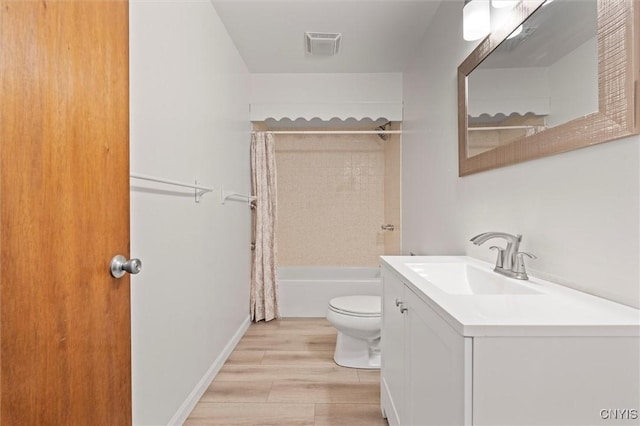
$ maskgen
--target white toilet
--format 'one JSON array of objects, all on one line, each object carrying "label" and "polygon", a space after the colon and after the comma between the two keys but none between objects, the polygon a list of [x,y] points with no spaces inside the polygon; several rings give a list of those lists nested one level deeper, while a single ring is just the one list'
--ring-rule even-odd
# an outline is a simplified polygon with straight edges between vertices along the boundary
[{"label": "white toilet", "polygon": [[327,319],[338,331],[334,360],[339,365],[346,367],[366,369],[380,369],[380,350],[379,346],[381,331],[381,297],[359,295],[339,297],[331,299],[328,306]]}]

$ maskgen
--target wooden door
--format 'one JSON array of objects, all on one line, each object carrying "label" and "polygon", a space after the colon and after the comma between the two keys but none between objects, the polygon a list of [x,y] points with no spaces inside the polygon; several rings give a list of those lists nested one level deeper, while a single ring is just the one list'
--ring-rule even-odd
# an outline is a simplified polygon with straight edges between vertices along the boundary
[{"label": "wooden door", "polygon": [[0,0],[0,392],[0,424],[5,425],[126,425],[131,423],[130,309],[129,276],[116,280],[109,275],[108,263],[115,254],[129,256],[128,45],[128,5],[126,1],[22,0]]}]

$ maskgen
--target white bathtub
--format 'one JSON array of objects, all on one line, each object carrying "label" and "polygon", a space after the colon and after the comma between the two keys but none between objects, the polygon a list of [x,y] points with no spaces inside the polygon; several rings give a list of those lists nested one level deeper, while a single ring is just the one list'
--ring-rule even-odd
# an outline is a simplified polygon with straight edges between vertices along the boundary
[{"label": "white bathtub", "polygon": [[277,278],[280,298],[279,299],[280,313],[282,317],[325,317],[329,300],[334,297],[352,295],[381,295],[381,280],[379,268],[361,267],[278,267]]}]

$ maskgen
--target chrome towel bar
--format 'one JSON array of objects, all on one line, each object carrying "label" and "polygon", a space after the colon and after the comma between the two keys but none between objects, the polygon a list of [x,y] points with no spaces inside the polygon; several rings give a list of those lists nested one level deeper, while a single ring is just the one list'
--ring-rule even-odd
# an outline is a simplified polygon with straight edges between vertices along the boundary
[{"label": "chrome towel bar", "polygon": [[151,176],[139,174],[130,174],[130,178],[138,179],[143,180],[161,183],[170,185],[177,186],[194,189],[195,202],[198,203],[202,195],[214,191],[214,188],[199,185],[197,179],[194,184],[187,183]]}]

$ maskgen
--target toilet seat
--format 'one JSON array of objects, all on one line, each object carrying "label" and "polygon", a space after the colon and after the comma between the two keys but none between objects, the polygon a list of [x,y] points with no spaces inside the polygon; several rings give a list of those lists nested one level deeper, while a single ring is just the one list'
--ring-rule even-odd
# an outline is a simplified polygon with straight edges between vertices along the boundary
[{"label": "toilet seat", "polygon": [[338,297],[330,300],[329,305],[329,310],[339,314],[355,317],[372,318],[381,316],[381,298],[378,296],[366,296],[360,295],[358,296],[348,296]]}]

